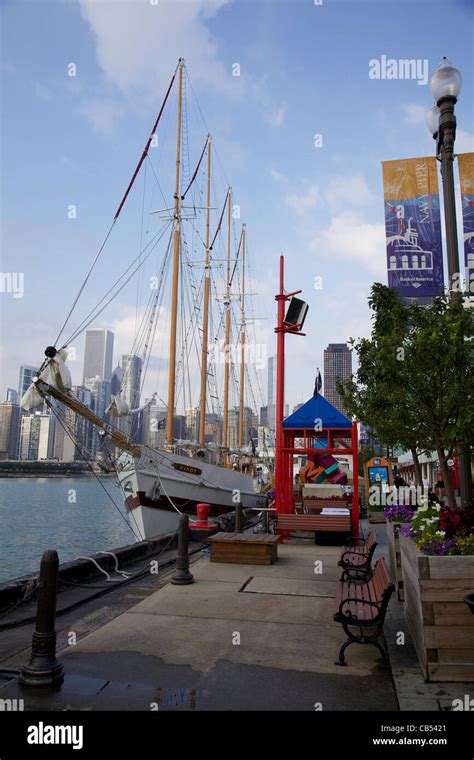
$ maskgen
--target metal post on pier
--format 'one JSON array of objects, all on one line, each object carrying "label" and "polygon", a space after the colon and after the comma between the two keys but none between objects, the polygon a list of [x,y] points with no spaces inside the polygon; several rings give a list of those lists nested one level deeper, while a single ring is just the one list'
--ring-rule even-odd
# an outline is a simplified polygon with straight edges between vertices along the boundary
[{"label": "metal post on pier", "polygon": [[59,560],[57,552],[53,550],[48,550],[43,553],[40,567],[39,586],[35,632],[33,634],[30,660],[28,664],[21,668],[19,682],[22,686],[35,687],[51,687],[55,688],[61,685],[64,679],[63,665],[56,659],[56,636],[55,625]]},{"label": "metal post on pier", "polygon": [[242,503],[240,502],[236,505],[235,514],[235,532],[240,534],[243,530],[244,519]]},{"label": "metal post on pier", "polygon": [[189,556],[188,552],[189,536],[189,518],[187,514],[181,514],[179,518],[178,539],[178,554],[175,572],[171,578],[171,583],[175,585],[187,585],[195,582],[192,574],[189,570]]}]

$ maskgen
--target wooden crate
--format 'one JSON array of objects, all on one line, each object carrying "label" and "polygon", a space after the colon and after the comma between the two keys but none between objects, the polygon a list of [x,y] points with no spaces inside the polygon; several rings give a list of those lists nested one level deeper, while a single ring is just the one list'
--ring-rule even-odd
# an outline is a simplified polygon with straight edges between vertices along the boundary
[{"label": "wooden crate", "polygon": [[388,561],[389,571],[392,578],[395,583],[397,599],[400,601],[404,601],[404,595],[403,580],[401,564],[400,542],[399,531],[401,523],[398,523],[387,520],[387,534],[389,554]]},{"label": "wooden crate", "polygon": [[276,561],[279,536],[272,534],[234,533],[226,533],[222,532],[210,537],[211,549],[210,562],[218,562],[263,565],[269,565]]},{"label": "wooden crate", "polygon": [[421,555],[412,539],[400,535],[400,544],[405,600],[405,615],[424,676],[427,681],[442,681],[465,682],[474,681],[474,617],[463,601],[464,596],[474,590],[474,556],[427,556]]}]

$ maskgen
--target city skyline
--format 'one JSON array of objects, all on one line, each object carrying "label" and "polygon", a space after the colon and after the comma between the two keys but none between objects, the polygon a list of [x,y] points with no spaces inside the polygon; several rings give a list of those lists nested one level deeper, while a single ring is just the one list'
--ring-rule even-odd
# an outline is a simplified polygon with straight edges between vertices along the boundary
[{"label": "city skyline", "polygon": [[[370,324],[366,301],[372,279],[386,282],[386,271],[381,160],[434,154],[434,143],[424,124],[425,110],[432,104],[427,82],[443,55],[448,54],[464,75],[463,93],[455,109],[458,117],[457,152],[472,150],[469,107],[473,87],[469,57],[467,7],[456,1],[445,19],[443,45],[438,41],[436,13],[426,15],[422,4],[411,4],[411,43],[393,38],[393,22],[388,3],[277,3],[271,10],[268,3],[213,2],[213,13],[207,14],[205,0],[195,0],[196,14],[184,19],[165,1],[137,15],[132,37],[142,45],[126,45],[131,4],[123,3],[110,26],[91,1],[55,5],[53,29],[41,24],[41,7],[30,3],[25,17],[20,3],[7,5],[5,13],[10,33],[5,42],[5,175],[8,179],[3,236],[6,272],[16,269],[19,259],[24,270],[24,294],[2,293],[3,321],[11,326],[2,339],[5,356],[2,394],[16,383],[16,366],[42,361],[44,347],[53,340],[75,293],[75,283],[87,270],[143,142],[179,55],[185,54],[193,85],[214,132],[213,139],[247,224],[250,248],[258,252],[254,277],[263,309],[261,340],[269,356],[275,354],[273,298],[277,288],[278,254],[286,254],[288,289],[303,287],[310,308],[306,324],[307,338],[287,343],[287,400],[292,406],[310,396],[315,364],[321,364],[325,344],[368,334]],[[135,285],[124,290],[119,304],[111,307],[107,323],[116,336],[118,356],[130,352],[137,315]],[[415,58],[423,62],[423,77],[374,78],[370,60]],[[105,283],[136,246],[136,229],[128,219],[120,224],[122,237],[99,273]],[[29,225],[20,241],[16,232],[22,219],[26,181],[36,202],[29,210]],[[70,365],[75,383],[79,383],[85,343],[78,338]],[[180,24],[205,45],[187,43],[181,51],[175,31]],[[32,174],[21,149],[25,142],[32,146],[38,171]],[[84,312],[101,293],[98,283],[88,282]],[[349,47],[342,30],[358,21],[359,34]],[[55,309],[46,313],[43,297],[47,286],[55,292]],[[48,275],[35,251],[48,249]],[[163,185],[170,188],[171,167],[163,166]],[[166,37],[159,20],[164,6],[168,17]],[[310,42],[316,31],[321,44],[316,51]],[[70,204],[78,211],[74,219],[67,216]],[[133,48],[141,48],[144,60],[138,60]],[[360,151],[359,135],[364,134],[365,151]],[[65,63],[71,59],[77,69],[69,71]],[[322,74],[329,60],[332,76]],[[27,126],[33,120],[37,126],[33,135]],[[139,212],[138,199],[132,200],[132,208]],[[281,29],[289,30],[282,45]],[[234,76],[237,61],[241,76]]]}]

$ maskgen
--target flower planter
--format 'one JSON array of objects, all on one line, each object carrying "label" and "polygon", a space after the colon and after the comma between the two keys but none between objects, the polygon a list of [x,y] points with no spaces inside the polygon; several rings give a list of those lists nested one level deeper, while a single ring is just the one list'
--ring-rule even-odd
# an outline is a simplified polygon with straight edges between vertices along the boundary
[{"label": "flower planter", "polygon": [[372,512],[369,508],[368,513],[368,520],[370,524],[374,524],[385,523],[386,521],[385,515],[383,510],[373,511]]},{"label": "flower planter", "polygon": [[389,569],[391,576],[395,583],[397,598],[400,602],[404,600],[403,576],[402,573],[401,562],[400,541],[399,530],[401,523],[387,520],[387,534],[389,553]]},{"label": "flower planter", "polygon": [[474,556],[427,556],[420,554],[413,539],[400,535],[400,545],[405,601],[405,615],[423,673],[426,681],[441,681],[463,682],[474,681],[474,617],[463,600],[466,595],[474,589]]}]

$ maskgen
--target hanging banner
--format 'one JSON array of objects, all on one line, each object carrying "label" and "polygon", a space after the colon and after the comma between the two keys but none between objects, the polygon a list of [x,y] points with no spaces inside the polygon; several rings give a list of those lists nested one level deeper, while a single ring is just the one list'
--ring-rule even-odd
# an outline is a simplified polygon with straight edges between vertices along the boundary
[{"label": "hanging banner", "polygon": [[458,162],[462,207],[463,236],[464,244],[464,261],[467,272],[466,273],[467,278],[471,283],[474,271],[474,153],[458,154]]},{"label": "hanging banner", "polygon": [[401,296],[410,298],[431,297],[442,294],[444,285],[439,195],[436,157],[428,157],[382,162],[383,169],[388,285],[399,292]]}]

